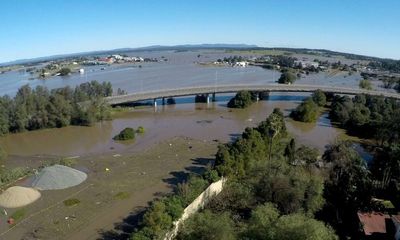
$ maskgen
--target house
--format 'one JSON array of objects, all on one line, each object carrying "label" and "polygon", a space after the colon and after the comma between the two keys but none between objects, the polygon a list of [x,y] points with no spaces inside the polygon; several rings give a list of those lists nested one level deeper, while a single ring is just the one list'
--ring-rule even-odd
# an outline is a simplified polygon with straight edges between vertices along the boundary
[{"label": "house", "polygon": [[237,62],[233,65],[236,66],[240,67],[244,67],[248,66],[249,63],[245,61],[240,61],[242,62]]},{"label": "house", "polygon": [[357,212],[360,223],[362,231],[366,239],[394,239],[394,229],[393,222],[390,216],[386,214],[379,212],[361,212]]},{"label": "house", "polygon": [[312,67],[317,68],[319,67],[319,63],[317,62],[302,60],[296,60],[295,63],[295,65],[302,67],[300,68],[305,68]]}]

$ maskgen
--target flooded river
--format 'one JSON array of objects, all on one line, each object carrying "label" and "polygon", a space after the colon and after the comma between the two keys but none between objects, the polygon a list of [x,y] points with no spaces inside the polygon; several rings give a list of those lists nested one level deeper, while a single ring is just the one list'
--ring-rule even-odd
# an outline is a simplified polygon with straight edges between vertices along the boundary
[{"label": "flooded river", "polygon": [[[176,105],[159,106],[156,110],[152,107],[147,107],[117,114],[113,120],[99,123],[91,127],[80,127],[74,126],[58,129],[49,129],[8,135],[0,139],[0,143],[10,155],[28,156],[34,155],[78,156],[99,154],[106,152],[137,151],[175,136],[183,136],[207,141],[218,140],[226,142],[236,137],[248,126],[255,126],[269,115],[274,108],[278,107],[287,115],[308,95],[304,94],[295,95],[287,93],[273,93],[267,101],[261,101],[246,109],[227,109],[226,104],[231,95],[216,96],[218,101],[211,104],[193,103],[193,98],[179,98]],[[299,143],[315,147],[323,151],[326,145],[332,142],[344,132],[332,127],[326,114],[322,114],[317,123],[304,123],[296,122],[287,118],[287,128],[292,135],[298,139]],[[136,128],[143,125],[147,131],[144,135],[138,135],[134,143],[126,144],[113,141],[112,137],[126,127]]]},{"label": "flooded river", "polygon": [[[75,86],[87,81],[96,80],[101,82],[110,80],[115,90],[119,88],[126,90],[129,93],[170,88],[223,85],[226,84],[268,84],[276,82],[280,76],[280,72],[253,66],[245,67],[229,67],[203,66],[196,62],[210,62],[215,61],[220,58],[228,57],[235,54],[226,53],[222,51],[193,51],[185,52],[163,51],[157,52],[142,52],[128,53],[128,55],[148,58],[167,59],[168,61],[145,63],[115,64],[108,66],[84,66],[85,74],[74,73],[69,76],[56,76],[45,79],[37,78],[36,74],[29,74],[23,70],[17,71],[12,71],[0,74],[0,95],[8,94],[12,96],[16,94],[17,89],[23,85],[28,84],[33,88],[39,85],[45,86],[50,89],[68,86]],[[357,73],[349,75],[345,72],[340,72],[335,74],[326,72],[321,72],[317,74],[305,75],[294,84],[311,84],[358,88],[359,81],[362,77]],[[381,83],[373,81],[374,86],[377,90],[388,91],[380,87]]]}]

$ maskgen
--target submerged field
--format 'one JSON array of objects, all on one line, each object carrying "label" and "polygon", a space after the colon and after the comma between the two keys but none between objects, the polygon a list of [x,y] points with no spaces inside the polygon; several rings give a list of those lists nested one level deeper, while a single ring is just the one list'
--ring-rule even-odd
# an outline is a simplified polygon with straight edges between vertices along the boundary
[{"label": "submerged field", "polygon": [[139,214],[141,209],[147,206],[147,202],[158,196],[171,192],[173,186],[184,179],[188,173],[201,172],[213,159],[216,149],[217,143],[212,141],[203,141],[180,137],[176,137],[157,144],[139,153],[129,152],[117,154],[109,154],[93,156],[77,159],[77,168],[88,173],[88,180],[78,186],[63,190],[42,191],[42,197],[36,202],[17,211],[10,211],[8,215],[17,214],[16,224],[11,226],[6,223],[7,217],[2,215],[0,225],[0,239],[54,239],[54,235],[59,239],[86,239],[109,238],[124,235],[124,231],[128,232],[134,228],[132,224],[136,221],[135,214]]}]

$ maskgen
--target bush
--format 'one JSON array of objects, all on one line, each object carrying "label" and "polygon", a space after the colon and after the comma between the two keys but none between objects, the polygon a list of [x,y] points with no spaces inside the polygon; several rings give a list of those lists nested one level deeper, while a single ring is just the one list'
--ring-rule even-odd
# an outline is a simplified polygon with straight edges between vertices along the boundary
[{"label": "bush", "polygon": [[61,76],[65,76],[70,74],[71,73],[71,69],[69,68],[63,68],[57,73],[60,73]]},{"label": "bush", "polygon": [[14,219],[15,222],[20,220],[26,215],[26,211],[23,207],[22,209],[19,209],[14,212],[11,216],[10,218]]},{"label": "bush", "polygon": [[177,239],[194,240],[196,239],[211,240],[213,239],[226,240],[236,239],[235,235],[234,224],[228,213],[218,214],[213,213],[208,210],[197,214],[192,217],[188,219],[182,227]]},{"label": "bush", "polygon": [[112,139],[119,141],[131,140],[135,138],[135,130],[133,128],[129,128],[129,127],[123,130],[117,135]]},{"label": "bush", "polygon": [[140,134],[144,134],[145,132],[145,128],[143,126],[139,126],[136,131],[136,132]]},{"label": "bush", "polygon": [[77,205],[80,203],[80,200],[75,198],[70,198],[72,199],[68,199],[63,201],[64,205],[69,207]]},{"label": "bush", "polygon": [[317,104],[310,98],[309,98],[304,101],[293,111],[292,110],[291,116],[292,118],[298,121],[305,122],[314,122],[317,120],[319,113],[319,109]]},{"label": "bush", "polygon": [[318,89],[318,90],[313,93],[312,98],[315,103],[319,106],[321,107],[325,106],[326,102],[326,96],[324,92]]},{"label": "bush", "polygon": [[297,78],[294,74],[288,71],[284,71],[286,72],[283,72],[278,80],[278,83],[283,84],[291,84],[295,82]]},{"label": "bush", "polygon": [[254,96],[252,96],[252,93],[248,91],[239,91],[235,96],[235,97],[230,100],[227,105],[230,108],[245,108],[251,105],[255,100]]},{"label": "bush", "polygon": [[361,81],[360,79],[359,86],[360,88],[368,90],[372,90],[372,86],[371,82],[367,79],[362,79]]},{"label": "bush", "polygon": [[118,193],[114,195],[114,199],[116,199],[121,200],[126,199],[130,197],[130,193],[128,192],[118,192]]}]

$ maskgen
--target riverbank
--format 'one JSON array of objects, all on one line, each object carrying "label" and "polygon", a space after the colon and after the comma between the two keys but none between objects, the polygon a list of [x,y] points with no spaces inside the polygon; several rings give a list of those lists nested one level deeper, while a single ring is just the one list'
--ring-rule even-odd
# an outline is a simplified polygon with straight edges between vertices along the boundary
[{"label": "riverbank", "polygon": [[[33,204],[23,208],[24,216],[16,225],[10,228],[6,222],[4,215],[0,223],[0,239],[28,239],[32,238],[51,239],[56,235],[61,239],[94,239],[114,233],[114,223],[128,224],[123,221],[124,217],[129,219],[129,213],[133,213],[147,206],[147,202],[160,195],[170,192],[173,186],[182,181],[187,173],[201,172],[212,160],[217,148],[217,143],[210,141],[202,141],[181,137],[177,137],[159,143],[139,153],[122,152],[118,154],[110,154],[80,158],[77,159],[77,168],[88,172],[88,180],[79,186],[64,190],[50,191],[42,191],[42,198]],[[78,199],[80,203],[74,206],[65,206],[63,201],[72,198]],[[9,210],[9,215],[14,211]]]}]

